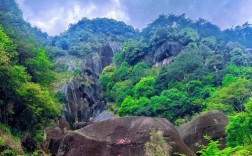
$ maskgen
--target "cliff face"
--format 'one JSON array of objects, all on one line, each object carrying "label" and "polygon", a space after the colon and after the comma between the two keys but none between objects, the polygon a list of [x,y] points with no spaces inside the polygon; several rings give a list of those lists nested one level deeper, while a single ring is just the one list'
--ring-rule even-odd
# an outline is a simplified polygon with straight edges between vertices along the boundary
[{"label": "cliff face", "polygon": [[[94,53],[90,54],[87,58],[83,59],[79,65],[74,63],[72,64],[76,64],[71,68],[76,68],[75,66],[80,66],[81,70],[80,76],[71,78],[64,88],[64,93],[66,94],[67,102],[64,106],[64,110],[63,115],[67,120],[67,121],[71,123],[80,122],[88,122],[92,118],[104,111],[106,107],[106,103],[101,94],[101,89],[98,84],[99,74],[101,74],[103,69],[107,66],[113,64],[113,57],[118,49],[118,46],[112,46],[108,44],[103,47],[99,53]],[[145,62],[151,64],[155,66],[161,67],[170,63],[176,56],[180,51],[183,47],[179,43],[167,41],[158,48],[153,51],[148,53],[143,60]]]},{"label": "cliff face", "polygon": [[156,48],[151,50],[144,58],[143,60],[149,64],[159,67],[161,67],[170,64],[176,56],[181,50],[183,47],[180,43],[173,41],[166,41],[160,46]]},{"label": "cliff face", "polygon": [[75,64],[73,68],[80,66],[80,71],[79,75],[71,78],[66,85],[62,87],[61,91],[66,95],[67,103],[65,103],[62,115],[71,125],[77,122],[88,122],[92,118],[98,115],[103,111],[104,111],[106,107],[106,103],[101,95],[101,89],[98,84],[99,75],[106,66],[112,64],[112,58],[114,54],[113,48],[109,45],[106,45],[102,48],[100,53],[94,53],[89,56],[81,61],[78,65],[77,63],[72,63]]}]

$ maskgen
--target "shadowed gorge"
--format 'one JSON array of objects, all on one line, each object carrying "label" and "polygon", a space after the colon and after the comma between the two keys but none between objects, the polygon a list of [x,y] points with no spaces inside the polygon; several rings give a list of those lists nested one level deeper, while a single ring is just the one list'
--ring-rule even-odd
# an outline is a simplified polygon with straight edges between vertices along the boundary
[{"label": "shadowed gorge", "polygon": [[184,154],[190,156],[200,155],[205,156],[247,156],[252,155],[252,32],[252,26],[248,23],[227,29],[221,29],[216,25],[202,18],[196,20],[189,18],[184,14],[161,14],[141,30],[118,20],[101,17],[90,19],[83,16],[78,22],[70,24],[67,30],[58,35],[51,36],[32,25],[23,18],[23,14],[15,0],[0,0],[0,155],[7,156],[36,156],[40,155],[73,156],[163,156]]}]

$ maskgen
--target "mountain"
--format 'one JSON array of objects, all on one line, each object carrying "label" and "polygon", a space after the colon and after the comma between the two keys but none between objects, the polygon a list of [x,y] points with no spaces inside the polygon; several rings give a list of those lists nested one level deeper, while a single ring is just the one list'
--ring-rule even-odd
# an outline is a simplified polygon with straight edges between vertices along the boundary
[{"label": "mountain", "polygon": [[[54,154],[72,151],[57,144],[62,141],[66,145],[73,140],[78,143],[78,136],[88,134],[89,138],[85,136],[82,145],[90,145],[91,138],[95,138],[97,145],[90,148],[93,152],[108,153],[108,151],[98,150],[92,150],[106,142],[106,149],[110,149],[111,144],[117,144],[113,147],[118,148],[117,154],[122,151],[126,154],[123,146],[141,149],[137,152],[144,153],[143,147],[148,138],[158,137],[165,140],[171,136],[177,138],[178,143],[172,145],[173,151],[180,151],[176,147],[183,147],[182,152],[194,155],[191,150],[202,154],[227,155],[250,155],[251,151],[252,95],[252,52],[251,48],[252,28],[249,23],[226,30],[222,30],[217,26],[203,19],[191,20],[184,15],[161,15],[141,31],[137,30],[122,22],[107,18],[83,19],[74,24],[69,25],[68,30],[57,36],[49,36],[24,20],[21,12],[14,0],[0,0],[0,122],[0,155],[15,155],[25,153],[39,154],[38,149],[45,151],[51,149]],[[105,126],[104,133],[99,129],[94,133],[90,131],[90,127],[104,127],[103,123],[109,123],[114,126]],[[165,135],[159,137],[160,133],[151,132],[152,127],[164,128]],[[119,138],[123,136],[127,137],[129,131],[130,137],[134,142],[130,144],[126,138]],[[133,136],[137,135],[136,130],[143,132],[135,141]],[[194,143],[201,143],[205,145],[198,148],[194,148]],[[131,117],[124,116],[146,116],[151,118]],[[204,141],[204,134],[211,136]],[[190,129],[197,129],[197,133],[192,133]],[[12,146],[12,142],[17,142],[16,148]],[[48,135],[45,143],[44,131]],[[224,141],[218,141],[221,137],[225,137]],[[114,115],[123,118],[113,119]],[[129,149],[130,153],[134,155],[134,150]],[[177,130],[172,124],[179,126]],[[230,118],[228,124],[226,115]],[[126,127],[122,131],[119,127]],[[141,146],[137,144],[140,139]],[[172,133],[168,130],[171,126]],[[221,144],[222,149],[217,148]],[[79,149],[79,145],[73,147]],[[191,147],[190,151],[186,146]],[[149,127],[145,131],[144,127]],[[72,133],[76,137],[71,137]]]}]

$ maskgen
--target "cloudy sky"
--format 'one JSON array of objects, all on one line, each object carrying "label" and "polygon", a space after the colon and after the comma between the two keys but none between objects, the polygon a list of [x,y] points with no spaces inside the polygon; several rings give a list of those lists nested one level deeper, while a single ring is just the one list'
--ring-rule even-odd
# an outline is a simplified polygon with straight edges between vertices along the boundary
[{"label": "cloudy sky", "polygon": [[242,24],[246,22],[252,23],[252,0],[16,0],[23,13],[24,18],[34,26],[36,26],[51,35],[55,35],[65,31],[70,23],[75,23],[83,17],[91,18],[100,17],[106,17],[120,20],[137,28],[141,29],[156,18],[157,18],[159,14],[169,14],[171,13],[179,15],[185,13],[187,17],[194,19],[203,18],[219,26],[223,29]]}]

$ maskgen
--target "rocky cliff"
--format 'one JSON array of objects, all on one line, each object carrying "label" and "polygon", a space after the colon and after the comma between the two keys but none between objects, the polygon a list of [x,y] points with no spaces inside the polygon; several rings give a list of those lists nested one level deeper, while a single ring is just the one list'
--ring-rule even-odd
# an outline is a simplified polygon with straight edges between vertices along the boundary
[{"label": "rocky cliff", "polygon": [[88,122],[92,118],[104,111],[106,107],[106,103],[101,95],[101,89],[98,84],[99,75],[106,66],[112,64],[112,58],[115,53],[113,49],[110,45],[105,45],[99,53],[90,54],[87,58],[83,58],[79,64],[75,62],[70,70],[80,67],[80,71],[77,76],[71,78],[66,85],[62,87],[60,91],[64,93],[66,96],[67,103],[64,104],[63,117],[72,125],[77,122]]}]

